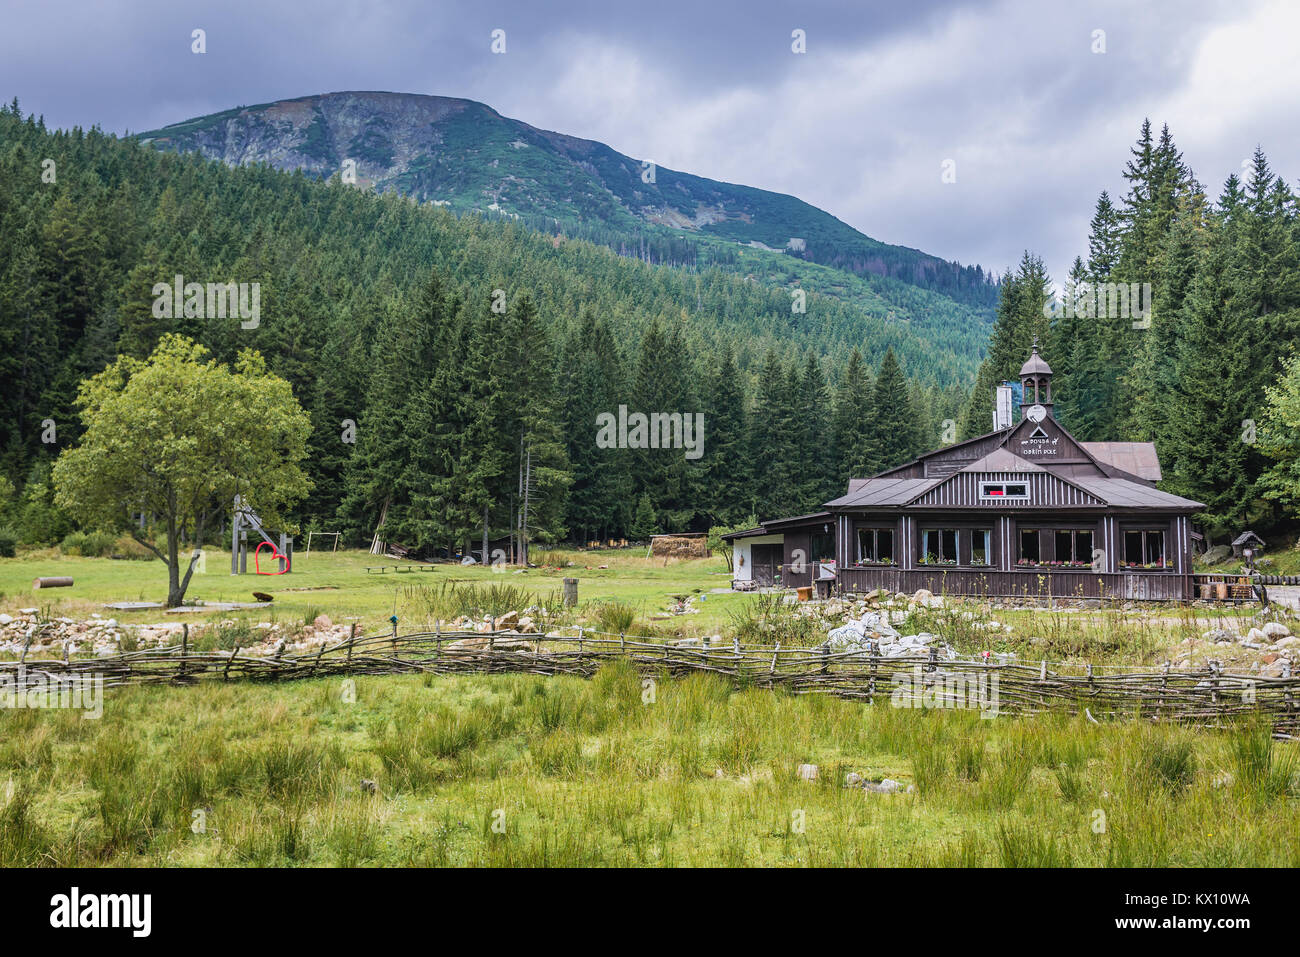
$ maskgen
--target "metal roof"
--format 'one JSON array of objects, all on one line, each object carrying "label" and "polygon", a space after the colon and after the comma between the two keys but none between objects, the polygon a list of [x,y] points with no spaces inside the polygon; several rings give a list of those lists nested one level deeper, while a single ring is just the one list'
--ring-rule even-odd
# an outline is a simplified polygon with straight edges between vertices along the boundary
[{"label": "metal roof", "polygon": [[1068,480],[1096,496],[1111,506],[1183,509],[1200,509],[1204,507],[1202,503],[1168,493],[1132,480],[1116,478],[1073,477]]},{"label": "metal roof", "polygon": [[1079,442],[1085,451],[1100,462],[1148,481],[1160,481],[1162,477],[1161,467],[1154,443],[1146,442]]},{"label": "metal roof", "polygon": [[1047,470],[1035,463],[1016,455],[1004,448],[997,448],[982,458],[963,467],[958,471],[969,472],[1042,472]]},{"label": "metal roof", "polygon": [[740,538],[760,536],[768,534],[766,529],[761,526],[753,528],[727,533],[720,536],[721,540],[731,540]]},{"label": "metal roof", "polygon": [[785,526],[793,524],[806,523],[810,523],[819,520],[825,521],[830,519],[831,515],[828,511],[820,511],[822,512],[810,513],[796,516],[767,520],[763,523],[766,528],[770,529],[779,526]]},{"label": "metal roof", "polygon": [[1050,375],[1052,371],[1047,363],[1039,354],[1036,342],[1033,346],[1031,355],[1022,367],[1020,371],[1020,376],[1047,374]]},{"label": "metal roof", "polygon": [[826,503],[827,507],[841,507],[905,505],[914,498],[943,481],[942,478],[908,479],[897,479],[881,478],[863,480],[862,485],[856,490],[846,495]]}]

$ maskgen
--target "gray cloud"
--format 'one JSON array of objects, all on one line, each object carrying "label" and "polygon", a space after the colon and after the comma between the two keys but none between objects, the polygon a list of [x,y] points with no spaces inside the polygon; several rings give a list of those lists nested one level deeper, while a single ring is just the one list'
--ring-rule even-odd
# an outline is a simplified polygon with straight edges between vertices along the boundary
[{"label": "gray cloud", "polygon": [[[1260,143],[1281,175],[1294,183],[1300,136],[1295,127],[1300,13],[1287,2],[1098,3],[1049,9],[1034,0],[899,3],[640,3],[326,2],[306,6],[269,1],[216,3],[108,2],[30,4],[8,13],[0,46],[0,91],[55,125],[138,131],[239,105],[345,89],[378,89],[470,97],[532,124],[594,139],[668,167],[799,195],[876,238],[1000,270],[1029,248],[1043,255],[1058,282],[1074,255],[1084,250],[1090,210],[1100,189],[1123,193],[1122,168],[1143,116],[1169,124],[1188,161],[1212,192]],[[490,54],[490,32],[507,30],[507,55]],[[207,54],[190,53],[192,29],[207,31]],[[806,30],[808,53],[791,53],[791,30]],[[956,183],[940,182],[943,161],[955,160]],[[1093,53],[1093,30],[1105,30],[1106,53]]]}]

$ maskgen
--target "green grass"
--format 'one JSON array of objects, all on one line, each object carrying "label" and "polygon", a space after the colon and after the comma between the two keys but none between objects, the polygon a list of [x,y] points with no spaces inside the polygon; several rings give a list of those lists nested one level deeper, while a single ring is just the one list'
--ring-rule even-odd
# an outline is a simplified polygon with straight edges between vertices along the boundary
[{"label": "green grass", "polygon": [[[338,678],[277,686],[209,683],[187,688],[138,688],[108,693],[102,720],[89,721],[72,712],[0,712],[0,865],[290,865],[685,866],[689,865],[1294,866],[1300,863],[1295,745],[1272,742],[1256,728],[1204,734],[1173,726],[1099,725],[1063,718],[983,720],[971,713],[918,711],[817,696],[797,698],[762,690],[734,691],[710,676],[658,680],[650,697],[642,678],[626,666],[611,666],[591,680],[526,676],[356,678],[356,703],[347,703]],[[841,787],[847,772],[914,785],[912,793],[877,794]],[[821,767],[817,781],[798,780],[801,762]]]},{"label": "green grass", "polygon": [[[550,552],[547,557],[574,562],[574,566],[500,570],[442,563],[430,572],[367,574],[364,568],[396,561],[360,551],[314,552],[309,556],[299,549],[291,574],[277,576],[253,575],[231,576],[229,553],[209,550],[205,556],[205,571],[194,576],[186,598],[210,601],[253,601],[254,590],[275,595],[272,608],[234,614],[227,612],[188,615],[184,620],[198,622],[239,617],[254,621],[304,622],[323,612],[338,623],[356,620],[365,634],[389,630],[389,616],[397,613],[402,631],[413,631],[462,614],[502,613],[531,603],[558,608],[564,577],[578,577],[580,611],[594,616],[601,605],[612,602],[635,609],[637,621],[692,635],[715,631],[729,620],[728,611],[752,601],[752,596],[707,594],[710,589],[731,585],[723,558],[688,560],[646,558],[643,549]],[[122,612],[104,610],[103,604],[118,601],[159,601],[166,597],[166,569],[162,563],[62,556],[55,548],[0,561],[0,610],[37,606],[50,616],[84,617],[94,611],[130,624],[171,619],[160,611]],[[656,622],[674,595],[706,594],[699,613]],[[75,580],[73,588],[32,591],[35,576],[71,575]]]}]

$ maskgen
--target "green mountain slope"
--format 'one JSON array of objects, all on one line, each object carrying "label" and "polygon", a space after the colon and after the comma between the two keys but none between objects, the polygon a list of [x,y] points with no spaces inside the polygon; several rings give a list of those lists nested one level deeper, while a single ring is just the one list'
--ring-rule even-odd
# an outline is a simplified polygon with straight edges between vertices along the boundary
[{"label": "green mountain slope", "polygon": [[[563,231],[614,246],[625,236],[714,238],[788,253],[801,260],[832,266],[863,276],[893,278],[977,307],[992,307],[997,290],[979,267],[964,267],[909,248],[882,243],[793,196],[713,180],[646,164],[597,142],[543,130],[503,116],[482,103],[456,98],[380,92],[341,92],[237,108],[139,134],[139,138],[160,148],[195,152],[236,165],[264,162],[278,169],[299,169],[323,179],[347,170],[359,185],[398,192],[460,212],[500,213],[549,232]],[[694,262],[693,251],[656,257]]]}]

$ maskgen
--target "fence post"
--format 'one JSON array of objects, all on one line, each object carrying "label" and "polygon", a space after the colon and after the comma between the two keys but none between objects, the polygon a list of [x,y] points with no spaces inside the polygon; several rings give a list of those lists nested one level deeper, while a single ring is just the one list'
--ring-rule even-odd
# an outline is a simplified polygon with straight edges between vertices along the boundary
[{"label": "fence post", "polygon": [[228,674],[231,664],[238,653],[240,646],[236,645],[230,656],[227,660],[223,673],[223,681],[228,681]]},{"label": "fence post", "polygon": [[877,678],[877,673],[879,658],[879,649],[878,642],[874,639],[868,639],[868,649],[871,660],[870,663],[870,674],[868,694],[869,702],[873,704]]},{"label": "fence post", "polygon": [[186,672],[186,661],[188,650],[188,630],[189,632],[188,622],[183,623],[181,661],[178,675],[183,676]]},{"label": "fence post", "polygon": [[355,642],[357,627],[355,622],[351,625],[347,656],[347,667],[350,669],[353,651],[353,646]]},{"label": "fence post", "polygon": [[1162,669],[1161,688],[1161,694],[1158,699],[1157,714],[1163,713],[1165,705],[1165,699],[1164,694],[1167,688],[1167,682],[1171,664],[1170,660],[1166,660],[1163,665]]}]

